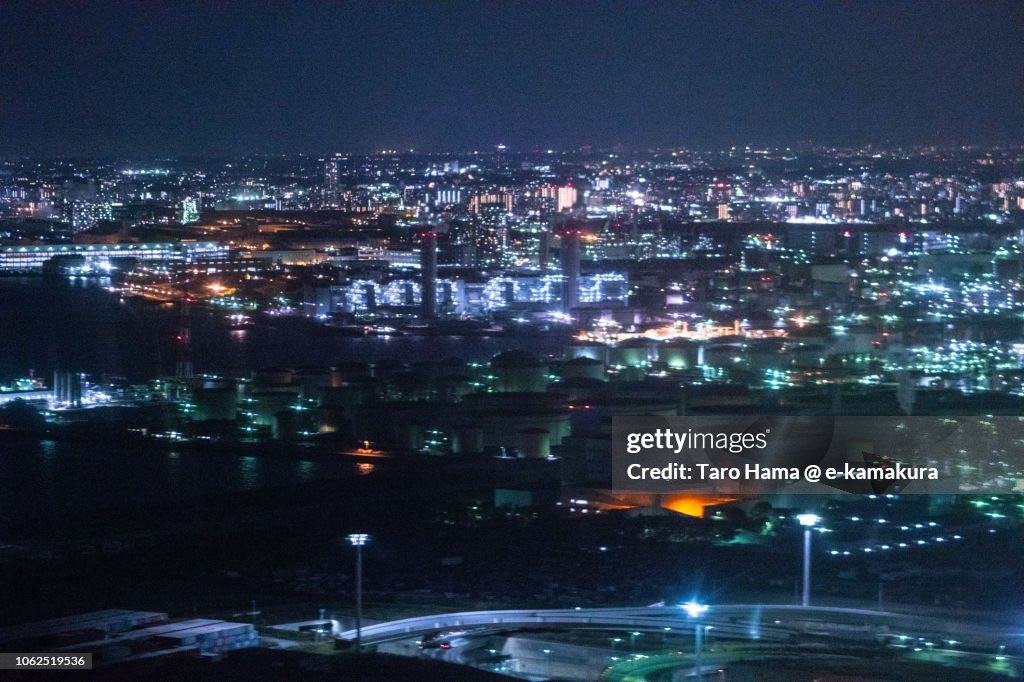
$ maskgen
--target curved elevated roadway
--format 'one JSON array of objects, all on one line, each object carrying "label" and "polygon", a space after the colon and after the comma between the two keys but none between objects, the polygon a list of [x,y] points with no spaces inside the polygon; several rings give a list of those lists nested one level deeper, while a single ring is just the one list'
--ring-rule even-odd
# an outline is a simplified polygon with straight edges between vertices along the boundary
[{"label": "curved elevated roadway", "polygon": [[[1019,635],[1000,628],[931,617],[853,608],[739,604],[735,605],[712,605],[698,621],[714,629],[716,637],[769,640],[783,640],[795,635],[810,635],[865,642],[889,638],[925,638],[938,641],[955,640],[964,647],[994,649],[1001,645],[1017,648],[1022,644]],[[651,606],[647,607],[533,610],[504,610],[446,613],[379,623],[362,628],[363,643],[379,643],[426,636],[438,632],[470,629],[474,634],[535,629],[579,629],[653,631],[693,629],[695,622],[681,607]],[[355,629],[339,633],[342,639],[355,639]]]}]

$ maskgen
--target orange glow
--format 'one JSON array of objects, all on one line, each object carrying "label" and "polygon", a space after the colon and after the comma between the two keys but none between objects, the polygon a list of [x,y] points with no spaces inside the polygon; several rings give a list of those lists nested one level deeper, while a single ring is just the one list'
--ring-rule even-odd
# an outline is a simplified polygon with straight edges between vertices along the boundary
[{"label": "orange glow", "polygon": [[361,442],[359,447],[353,450],[345,451],[341,453],[350,456],[356,456],[362,458],[388,458],[389,456],[382,450],[376,448],[372,442],[365,440]]},{"label": "orange glow", "polygon": [[598,509],[602,511],[631,509],[635,508],[635,505],[619,504],[600,502],[596,502],[593,506],[593,508]]},{"label": "orange glow", "polygon": [[666,498],[662,502],[662,507],[669,510],[686,515],[700,518],[704,516],[704,509],[709,506],[714,506],[725,503],[734,501],[736,498],[721,497],[706,495],[683,494]]}]

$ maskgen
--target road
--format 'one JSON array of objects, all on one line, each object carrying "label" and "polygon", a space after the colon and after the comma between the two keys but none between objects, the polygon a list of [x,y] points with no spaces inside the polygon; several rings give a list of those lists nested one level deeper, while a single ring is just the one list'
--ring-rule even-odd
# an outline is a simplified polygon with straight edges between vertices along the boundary
[{"label": "road", "polygon": [[[954,639],[961,647],[994,650],[1001,645],[1021,653],[1021,634],[993,626],[931,617],[853,608],[739,604],[735,605],[712,605],[699,622],[713,628],[718,637],[760,640],[783,640],[798,635],[832,637],[843,640],[867,642],[899,638],[938,642]],[[423,636],[445,630],[473,630],[477,633],[513,631],[542,625],[549,629],[583,629],[653,631],[662,632],[667,627],[675,629],[694,628],[695,621],[680,607],[651,606],[641,607],[594,609],[504,610],[446,613],[386,622],[364,627],[361,634],[365,643],[380,643]],[[355,639],[355,630],[340,632],[341,639]]]}]

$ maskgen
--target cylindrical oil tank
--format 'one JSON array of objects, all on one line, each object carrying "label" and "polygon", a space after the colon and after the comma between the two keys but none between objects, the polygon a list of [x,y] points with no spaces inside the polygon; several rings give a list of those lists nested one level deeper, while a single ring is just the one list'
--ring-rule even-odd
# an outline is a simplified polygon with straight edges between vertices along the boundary
[{"label": "cylindrical oil tank", "polygon": [[606,379],[605,364],[598,360],[587,357],[578,357],[563,363],[559,371],[562,378],[566,380],[571,379],[593,379],[603,381]]},{"label": "cylindrical oil tank", "polygon": [[549,456],[550,452],[550,433],[547,429],[539,428],[529,428],[518,431],[517,438],[517,447],[522,457],[527,458],[545,458]]},{"label": "cylindrical oil tank", "polygon": [[330,385],[331,377],[329,370],[325,368],[304,368],[295,375],[294,380],[301,388],[301,395],[305,398],[312,398],[316,396],[319,390]]},{"label": "cylindrical oil tank", "polygon": [[484,451],[484,431],[482,427],[475,425],[467,425],[457,429],[453,450],[459,454],[476,454]]},{"label": "cylindrical oil tank", "polygon": [[700,344],[689,340],[681,339],[660,343],[657,347],[657,360],[671,369],[679,370],[690,369],[698,366]]},{"label": "cylindrical oil tank", "polygon": [[293,370],[286,368],[268,368],[259,370],[253,372],[253,380],[255,384],[262,386],[284,386],[293,383],[294,374]]},{"label": "cylindrical oil tank", "polygon": [[331,368],[330,375],[330,387],[339,387],[357,377],[371,376],[370,366],[364,363],[346,362],[336,364]]},{"label": "cylindrical oil tank", "polygon": [[517,393],[544,392],[547,387],[547,365],[531,354],[521,350],[510,350],[495,356],[490,363],[492,373],[495,377],[494,389],[499,392],[513,392]]},{"label": "cylindrical oil tank", "polygon": [[423,427],[419,424],[408,422],[402,422],[394,425],[395,443],[396,448],[400,450],[411,450],[418,451],[424,446]]},{"label": "cylindrical oil tank", "polygon": [[237,419],[239,402],[238,391],[234,385],[225,385],[208,387],[204,385],[196,389],[193,393],[192,401],[195,406],[192,418],[197,421],[231,421]]},{"label": "cylindrical oil tank", "polygon": [[624,341],[616,345],[610,350],[611,364],[629,367],[638,367],[649,363],[654,356],[653,342],[647,339],[637,338]]},{"label": "cylindrical oil tank", "polygon": [[601,343],[589,341],[575,341],[570,343],[565,347],[564,356],[567,359],[585,357],[597,360],[603,363],[607,363],[609,358],[608,346]]},{"label": "cylindrical oil tank", "polygon": [[254,392],[250,397],[256,402],[252,411],[256,413],[255,422],[259,424],[271,426],[275,424],[275,416],[279,413],[289,409],[296,403],[297,395],[292,392],[270,391]]}]

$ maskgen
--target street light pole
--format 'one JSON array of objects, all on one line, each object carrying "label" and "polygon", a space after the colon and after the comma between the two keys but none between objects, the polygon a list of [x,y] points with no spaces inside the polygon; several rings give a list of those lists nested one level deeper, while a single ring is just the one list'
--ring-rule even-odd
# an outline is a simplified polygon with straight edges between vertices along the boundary
[{"label": "street light pole", "polygon": [[699,620],[701,616],[709,610],[709,605],[700,604],[695,601],[691,601],[681,605],[687,613],[689,617],[695,620],[695,655],[694,659],[695,677],[698,681],[702,679],[702,634],[703,628]]},{"label": "street light pole", "polygon": [[361,651],[361,632],[362,610],[362,545],[356,545],[356,628],[357,632],[356,641],[356,645],[357,651]]},{"label": "street light pole", "polygon": [[362,651],[362,635],[361,631],[362,615],[362,547],[367,543],[369,536],[364,533],[354,533],[347,536],[348,541],[356,550],[356,648],[357,653]]},{"label": "street light pole", "polygon": [[802,607],[809,607],[810,569],[811,527],[806,527],[804,530],[803,572],[802,595]]},{"label": "street light pole", "polygon": [[821,519],[817,515],[808,513],[806,514],[801,514],[796,517],[799,522],[804,528],[803,551],[803,580],[801,605],[805,608],[809,606],[810,584],[811,554],[811,533],[813,526]]},{"label": "street light pole", "polygon": [[702,634],[703,628],[698,621],[695,625],[695,677],[699,682],[702,678],[702,647],[703,641]]}]

